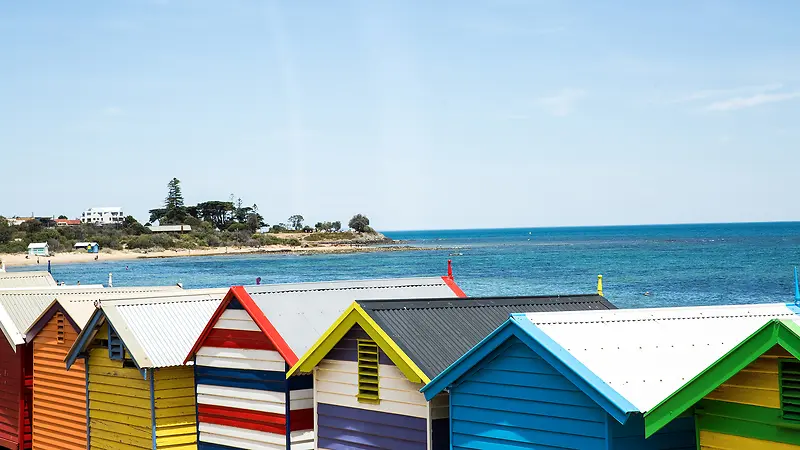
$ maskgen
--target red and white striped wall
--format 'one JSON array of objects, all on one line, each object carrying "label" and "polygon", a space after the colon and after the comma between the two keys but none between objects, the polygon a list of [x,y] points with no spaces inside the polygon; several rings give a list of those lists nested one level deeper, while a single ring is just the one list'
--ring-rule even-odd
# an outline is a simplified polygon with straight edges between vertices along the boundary
[{"label": "red and white striped wall", "polygon": [[222,304],[225,308],[214,320],[213,327],[208,329],[194,352],[198,412],[199,450],[223,450],[238,449],[259,450],[292,448],[297,450],[314,449],[312,376],[308,375],[286,379],[287,363],[268,336],[261,330],[237,299]]}]

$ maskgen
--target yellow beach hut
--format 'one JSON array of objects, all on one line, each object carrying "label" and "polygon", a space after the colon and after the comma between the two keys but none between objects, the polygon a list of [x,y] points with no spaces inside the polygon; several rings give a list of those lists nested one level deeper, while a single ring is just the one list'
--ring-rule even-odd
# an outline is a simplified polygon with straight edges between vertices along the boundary
[{"label": "yellow beach hut", "polygon": [[183,360],[218,307],[224,294],[202,294],[204,295],[149,298],[108,302],[102,302],[78,337],[66,358],[66,368],[72,367],[79,359],[83,359],[87,374],[88,406],[88,444],[91,449],[114,450],[156,449],[187,450],[197,448],[196,411],[193,367],[183,365]]}]

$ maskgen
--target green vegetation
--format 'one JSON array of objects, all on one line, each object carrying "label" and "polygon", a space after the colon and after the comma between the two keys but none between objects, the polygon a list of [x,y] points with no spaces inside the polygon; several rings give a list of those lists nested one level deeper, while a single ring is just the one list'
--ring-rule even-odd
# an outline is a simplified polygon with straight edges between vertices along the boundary
[{"label": "green vegetation", "polygon": [[[30,242],[47,242],[51,252],[71,251],[76,241],[96,242],[104,249],[187,249],[230,246],[249,246],[256,247],[273,245],[290,246],[299,246],[306,242],[327,242],[352,240],[358,238],[357,233],[374,233],[366,216],[357,213],[348,223],[352,231],[341,232],[341,221],[317,222],[313,228],[304,224],[305,218],[299,214],[292,215],[286,222],[270,226],[265,223],[256,205],[244,206],[241,198],[236,199],[232,194],[229,201],[212,200],[199,203],[194,206],[185,206],[179,179],[173,178],[167,185],[168,193],[161,207],[149,210],[149,225],[157,221],[159,225],[183,224],[192,226],[191,232],[179,233],[153,233],[132,216],[126,216],[121,224],[99,226],[90,224],[56,227],[53,220],[31,220],[15,226],[10,225],[4,217],[0,216],[0,253],[14,253],[25,252]],[[290,238],[276,236],[277,233],[292,233]],[[62,214],[58,218],[68,218]]]}]

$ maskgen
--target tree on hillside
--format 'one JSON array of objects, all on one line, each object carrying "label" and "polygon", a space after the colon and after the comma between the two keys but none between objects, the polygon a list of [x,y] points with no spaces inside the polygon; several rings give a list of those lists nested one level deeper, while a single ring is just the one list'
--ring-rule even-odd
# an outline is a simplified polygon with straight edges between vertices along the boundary
[{"label": "tree on hillside", "polygon": [[339,221],[335,221],[331,223],[332,227],[332,231],[337,232],[339,232],[341,229],[341,222]]},{"label": "tree on hillside", "polygon": [[288,221],[290,225],[291,225],[293,229],[298,231],[303,229],[303,225],[304,217],[301,215],[293,215],[288,218]]},{"label": "tree on hillside", "polygon": [[0,215],[0,244],[4,244],[10,241],[13,235],[13,229],[8,223],[7,219]]},{"label": "tree on hillside", "polygon": [[131,234],[135,235],[146,234],[150,232],[147,228],[138,222],[132,215],[129,215],[124,218],[122,223],[123,229],[127,230]]},{"label": "tree on hillside", "polygon": [[234,210],[234,205],[232,202],[220,201],[208,201],[206,202],[198,203],[195,208],[196,208],[197,218],[207,221],[213,224],[216,229],[223,230],[232,222],[232,214]]},{"label": "tree on hillside", "polygon": [[373,230],[369,226],[370,222],[368,218],[361,214],[357,214],[351,218],[348,225],[352,229],[358,232],[367,232]]},{"label": "tree on hillside", "polygon": [[188,214],[187,209],[185,206],[180,185],[180,180],[174,178],[168,182],[168,194],[164,202],[164,207],[150,210],[150,222],[159,221],[160,224],[171,224],[169,223],[180,224],[185,220]]},{"label": "tree on hillside", "polygon": [[60,215],[59,214],[58,219],[68,219],[68,217],[64,215]]}]

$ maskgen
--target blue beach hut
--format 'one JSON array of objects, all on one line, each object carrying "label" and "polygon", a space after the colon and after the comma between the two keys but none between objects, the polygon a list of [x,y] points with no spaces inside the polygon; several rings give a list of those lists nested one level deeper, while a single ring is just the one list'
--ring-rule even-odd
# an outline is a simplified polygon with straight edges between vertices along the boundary
[{"label": "blue beach hut", "polygon": [[698,448],[694,421],[690,414],[679,418],[645,439],[645,415],[772,318],[794,317],[794,313],[783,304],[532,313],[515,314],[471,350],[421,389],[427,400],[449,391],[452,449],[555,448],[618,450],[673,450]]}]

